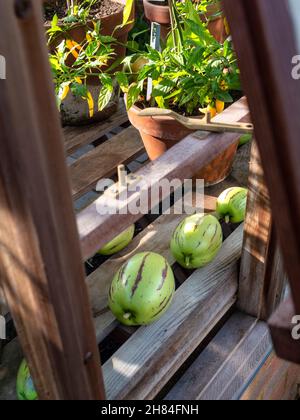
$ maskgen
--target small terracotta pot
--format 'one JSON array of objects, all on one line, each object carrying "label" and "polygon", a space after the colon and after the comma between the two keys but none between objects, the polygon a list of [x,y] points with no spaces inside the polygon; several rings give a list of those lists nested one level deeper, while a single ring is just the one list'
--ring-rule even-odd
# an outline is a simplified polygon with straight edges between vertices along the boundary
[{"label": "small terracotta pot", "polygon": [[[208,25],[208,29],[210,32],[218,42],[223,43],[225,43],[224,42],[228,36],[225,25],[224,21],[224,17],[223,13],[221,16],[213,17],[218,14],[219,14],[222,9],[221,3],[219,0],[216,4],[209,6],[207,10],[206,17],[209,21]],[[203,21],[205,21],[205,17],[203,15],[202,17]]]},{"label": "small terracotta pot", "polygon": [[[121,25],[123,20],[123,10],[108,16],[101,18],[101,34],[107,36],[114,36],[119,43],[126,44],[128,39],[128,34],[134,25],[135,7],[133,6],[129,20],[131,23],[121,28],[119,28],[115,31],[116,27]],[[50,44],[50,50],[53,51],[62,41],[64,39],[68,38],[80,44],[86,39],[87,30],[93,29],[93,22],[91,19],[86,25],[78,24],[72,25],[68,32],[61,36],[59,36]],[[107,67],[111,66],[117,57],[118,58],[125,58],[126,52],[126,47],[118,44],[112,44],[114,48],[116,58],[113,58],[107,65]],[[70,54],[67,63],[68,66],[72,66],[76,59]],[[126,5],[126,0],[113,0],[118,3]],[[50,25],[45,25],[46,32],[50,28]],[[96,82],[99,82],[98,78]]]},{"label": "small terracotta pot", "polygon": [[[95,112],[93,118],[89,117],[88,107],[85,101],[70,94],[62,104],[61,109],[61,117],[63,125],[69,125],[73,126],[90,124],[108,119],[117,111],[119,102],[119,90],[116,85],[110,103],[101,111]],[[101,19],[101,34],[107,36],[113,35],[119,42],[125,45],[127,43],[129,31],[133,28],[134,23],[130,23],[122,28],[118,28],[114,33],[115,28],[121,25],[123,20],[123,10]],[[89,21],[86,25],[78,24],[73,25],[68,32],[54,39],[50,46],[50,51],[53,52],[57,46],[61,43],[63,39],[70,39],[75,41],[80,44],[86,39],[86,34],[88,30],[93,28],[93,22]],[[87,78],[87,86],[93,97],[95,104],[97,101],[101,86],[98,76],[91,76]],[[125,58],[126,52],[126,47],[118,44],[112,44],[115,52],[115,58],[110,60],[103,70],[111,66],[116,59],[121,59]],[[70,54],[66,62],[67,66],[72,67],[76,59]],[[129,22],[133,22],[135,15],[135,9],[133,6]],[[125,5],[127,0],[114,0],[117,2]],[[121,70],[121,65],[113,71]],[[48,30],[50,26],[45,25],[45,29]]]},{"label": "small terracotta pot", "polygon": [[160,24],[161,26],[161,37],[164,41],[166,39],[168,34],[170,30],[171,25],[170,10],[168,5],[161,5],[153,3],[152,3],[148,0],[143,0],[144,7],[145,13],[145,17],[151,22],[155,22]]},{"label": "small terracotta pot", "polygon": [[[131,123],[134,127],[138,129],[141,135],[144,145],[149,157],[152,161],[156,159],[188,135],[195,131],[186,128],[171,117],[139,117],[140,108],[133,106],[128,112],[128,116]],[[214,185],[222,181],[230,174],[238,145],[238,142],[231,146],[196,174],[194,176],[198,179],[205,179],[205,186]]]},{"label": "small terracotta pot", "polygon": [[[164,41],[166,39],[171,27],[171,22],[169,6],[167,4],[166,6],[153,3],[148,0],[143,0],[144,7],[145,13],[145,17],[151,22],[158,22],[161,26],[161,37]],[[221,10],[221,6],[219,2],[209,7],[206,14],[206,19],[203,15],[201,17],[203,21],[209,20],[208,29],[218,42],[223,43],[227,37],[223,16],[214,18],[212,17],[215,15]]]}]

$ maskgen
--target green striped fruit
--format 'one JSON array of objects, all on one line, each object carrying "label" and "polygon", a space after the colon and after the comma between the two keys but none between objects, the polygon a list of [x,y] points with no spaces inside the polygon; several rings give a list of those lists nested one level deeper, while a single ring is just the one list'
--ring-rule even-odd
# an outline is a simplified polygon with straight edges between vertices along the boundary
[{"label": "green striped fruit", "polygon": [[171,252],[178,263],[183,267],[187,269],[196,269],[204,266],[211,262],[217,255],[222,245],[223,237],[221,226],[217,218],[212,215],[207,215],[195,214],[184,219],[179,225],[174,232],[171,241]]},{"label": "green striped fruit", "polygon": [[250,134],[245,134],[241,136],[239,142],[239,146],[242,146],[246,144],[252,140],[253,136]]},{"label": "green striped fruit", "polygon": [[217,201],[216,210],[219,215],[224,218],[226,222],[236,223],[240,223],[244,221],[246,212],[248,190],[244,188],[237,187],[233,187],[226,190],[218,197]]},{"label": "green striped fruit", "polygon": [[102,249],[98,251],[98,253],[105,256],[109,256],[117,253],[127,247],[132,240],[134,236],[135,229],[135,225],[133,225],[116,237],[111,241],[105,245]]},{"label": "green striped fruit", "polygon": [[38,398],[37,394],[35,390],[34,386],[26,360],[24,359],[20,365],[17,377],[17,384],[16,386],[17,390],[17,394],[18,400],[37,400]]},{"label": "green striped fruit", "polygon": [[150,252],[146,252],[137,254],[127,261],[115,275],[112,282],[109,294],[109,307],[117,319],[125,325],[133,326],[142,325],[147,325],[159,319],[166,311],[170,305],[175,291],[175,282],[172,270],[166,259],[158,254]]}]

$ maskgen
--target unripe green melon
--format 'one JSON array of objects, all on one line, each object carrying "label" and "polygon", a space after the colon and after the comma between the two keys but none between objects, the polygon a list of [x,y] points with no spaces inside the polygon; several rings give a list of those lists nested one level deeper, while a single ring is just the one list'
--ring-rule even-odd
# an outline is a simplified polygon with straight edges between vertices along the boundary
[{"label": "unripe green melon", "polygon": [[146,252],[137,254],[127,261],[115,275],[112,282],[109,294],[109,307],[117,319],[122,323],[130,326],[147,325],[159,319],[166,311],[170,305],[175,291],[175,281],[172,269],[165,258],[158,254],[151,252]]},{"label": "unripe green melon", "polygon": [[109,256],[117,253],[127,247],[132,240],[134,236],[135,230],[135,225],[133,225],[116,237],[111,241],[105,245],[102,249],[98,251],[98,253],[105,256]]},{"label": "unripe green melon", "polygon": [[179,225],[174,232],[171,241],[171,252],[178,263],[183,267],[187,269],[194,269],[202,267],[211,262],[218,253],[222,245],[223,237],[221,226],[217,218],[212,215],[207,215],[195,214],[184,219]]},{"label": "unripe green melon", "polygon": [[18,371],[16,389],[17,387],[17,396],[19,400],[37,400],[38,398],[30,373],[29,368],[26,361],[24,359],[21,364]]},{"label": "unripe green melon", "polygon": [[248,190],[245,188],[237,187],[233,187],[226,190],[218,197],[217,201],[216,210],[219,215],[224,218],[226,222],[236,223],[240,223],[244,221],[246,213],[247,199]]}]

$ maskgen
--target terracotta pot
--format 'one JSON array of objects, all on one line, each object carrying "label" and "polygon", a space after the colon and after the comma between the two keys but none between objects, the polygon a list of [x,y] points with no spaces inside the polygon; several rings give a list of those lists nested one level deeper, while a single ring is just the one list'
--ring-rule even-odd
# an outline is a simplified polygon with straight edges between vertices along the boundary
[{"label": "terracotta pot", "polygon": [[[107,36],[113,35],[119,43],[125,44],[127,43],[129,31],[133,28],[134,24],[135,9],[133,6],[129,20],[130,24],[118,29],[114,32],[115,28],[121,25],[123,20],[123,10],[105,17],[101,19],[101,34]],[[56,38],[50,45],[50,50],[52,51],[60,44],[62,40],[68,38],[80,43],[86,40],[86,31],[93,28],[93,21],[89,21],[86,25],[79,24],[75,24],[63,35]],[[126,47],[118,44],[113,44],[116,55],[114,56],[117,58],[125,58],[126,52]],[[68,66],[72,66],[75,60],[70,54],[67,64]],[[126,0],[112,0],[119,3],[126,5]],[[111,66],[116,59],[112,59],[107,66]],[[45,24],[45,29],[47,30],[51,27]]]},{"label": "terracotta pot", "polygon": [[[62,104],[61,113],[62,125],[83,125],[101,121],[109,118],[118,110],[119,96],[119,90],[115,88],[113,96],[110,102],[104,110],[96,112],[92,118],[89,117],[88,108],[85,101],[70,94]],[[118,28],[114,33],[115,28],[123,23],[123,9],[121,11],[105,17],[101,19],[101,35],[113,36],[121,43],[126,45],[129,31],[133,28],[134,23],[130,23],[122,28]],[[73,25],[68,32],[61,36],[59,36],[50,44],[50,51],[52,51],[66,38],[74,40],[78,43],[82,43],[86,38],[87,29],[93,28],[93,22],[89,21],[86,25],[78,24]],[[98,77],[92,76],[87,78],[87,85],[92,94],[95,103],[97,103],[97,96],[96,87],[98,90],[98,96],[101,86]],[[125,58],[126,52],[126,47],[118,44],[113,44],[116,58]],[[75,58],[70,54],[66,63],[70,67],[74,64]],[[129,22],[134,21],[135,11],[133,6]],[[114,58],[108,62],[107,67],[110,67],[116,59]],[[113,0],[124,5],[127,0]],[[122,65],[114,70],[114,72],[121,69]],[[45,25],[45,29],[48,30],[49,26]]]},{"label": "terracotta pot", "polygon": [[224,14],[220,15],[220,11],[222,10],[221,2],[219,0],[216,4],[209,6],[205,17],[203,15],[202,18],[204,22],[206,19],[209,21],[208,25],[208,29],[218,42],[223,43],[229,35],[226,32],[226,30],[224,22]]},{"label": "terracotta pot", "polygon": [[[133,106],[128,112],[129,119],[132,125],[139,130],[140,133],[150,160],[155,160],[169,149],[188,135],[195,131],[186,128],[170,117],[139,117],[138,114],[140,110],[137,106]],[[209,164],[193,176],[198,179],[204,179],[206,186],[216,184],[224,180],[230,173],[238,146],[238,142],[222,153]]]},{"label": "terracotta pot", "polygon": [[160,24],[161,26],[161,37],[164,41],[166,39],[168,34],[170,30],[171,23],[170,14],[170,10],[168,5],[161,5],[153,3],[152,3],[148,0],[143,0],[144,7],[145,13],[145,17],[151,22],[155,22]]},{"label": "terracotta pot", "polygon": [[[165,40],[170,30],[171,25],[170,12],[168,4],[166,6],[153,3],[148,0],[143,0],[145,13],[146,18],[151,22],[156,22],[161,24],[161,36],[163,40]],[[202,16],[203,21],[209,20],[208,28],[211,33],[217,40],[219,42],[223,43],[227,37],[224,21],[223,17],[213,17],[220,11],[221,7],[219,1],[217,3],[209,7],[207,11],[206,16]]]},{"label": "terracotta pot", "polygon": [[109,118],[118,110],[120,93],[118,84],[114,81],[114,89],[110,101],[102,111],[96,111],[97,104],[101,85],[98,80],[98,85],[89,83],[87,83],[88,88],[93,98],[95,106],[95,111],[93,117],[90,117],[88,105],[86,101],[76,96],[71,91],[61,104],[60,111],[61,120],[63,126],[79,126],[91,124],[105,120]]}]

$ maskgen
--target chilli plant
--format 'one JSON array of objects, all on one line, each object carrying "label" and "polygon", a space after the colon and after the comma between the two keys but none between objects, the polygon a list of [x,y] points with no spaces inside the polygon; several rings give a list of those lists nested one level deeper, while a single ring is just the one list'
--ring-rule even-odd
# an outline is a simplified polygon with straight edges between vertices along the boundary
[{"label": "chilli plant", "polygon": [[[67,0],[67,17],[60,21],[57,15],[53,17],[50,28],[47,33],[50,52],[49,58],[54,80],[57,102],[59,109],[62,102],[70,92],[77,97],[87,101],[90,117],[94,117],[95,105],[100,112],[107,106],[114,92],[114,75],[113,70],[120,65],[120,60],[115,57],[114,46],[119,42],[112,36],[101,35],[101,22],[90,21],[90,9],[98,0],[85,0],[79,1],[73,0]],[[70,38],[69,33],[72,26],[79,23],[85,25],[85,39],[80,43]],[[90,77],[99,78],[99,90],[98,103],[95,104],[88,82]],[[121,26],[128,25],[131,13],[132,6],[134,0],[128,0],[123,11],[123,22]]]},{"label": "chilli plant", "polygon": [[[128,76],[125,72],[118,73],[117,78],[122,90],[126,94],[127,110],[137,101],[143,106],[155,106],[173,109],[185,115],[196,115],[209,109],[213,115],[217,112],[221,112],[224,108],[225,104],[233,101],[232,91],[240,90],[239,72],[235,55],[230,40],[226,40],[224,44],[219,44],[206,28],[192,2],[188,0],[180,4],[180,14],[177,3],[170,0],[172,28],[165,48],[160,52],[148,46],[148,52],[137,53],[125,59],[126,69],[131,69],[130,63],[139,61],[145,63],[139,71]],[[152,79],[152,90],[151,99],[146,96],[148,79]]]}]

